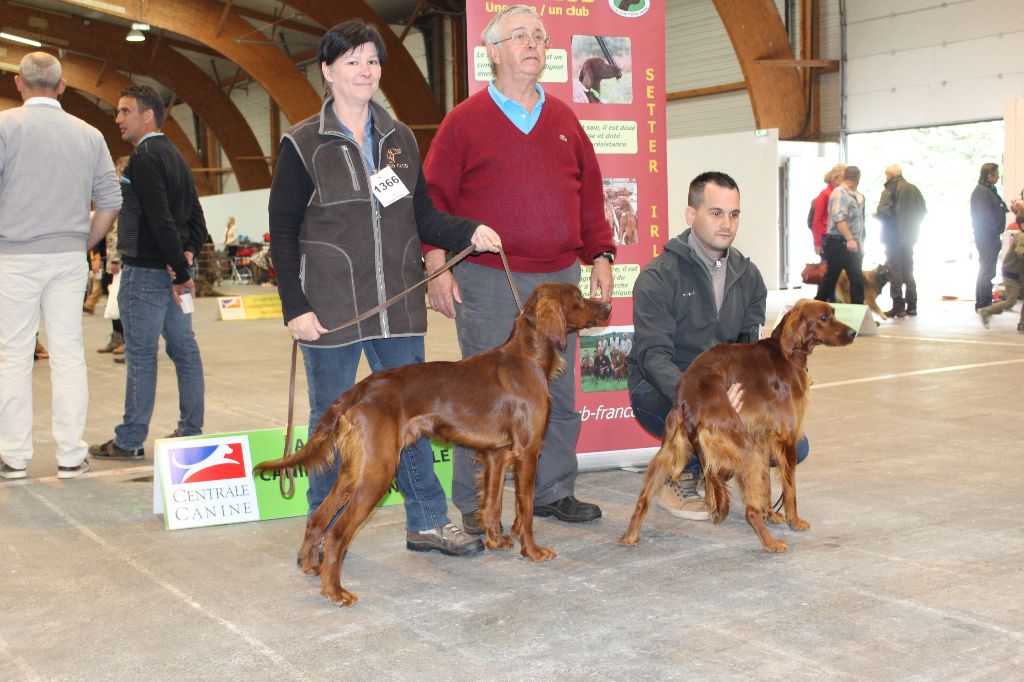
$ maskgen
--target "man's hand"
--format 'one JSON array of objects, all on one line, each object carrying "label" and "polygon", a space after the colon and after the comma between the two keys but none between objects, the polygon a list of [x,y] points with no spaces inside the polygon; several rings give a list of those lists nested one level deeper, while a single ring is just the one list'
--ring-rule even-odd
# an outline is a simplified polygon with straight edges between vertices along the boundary
[{"label": "man's hand", "polygon": [[610,262],[605,258],[598,258],[594,260],[591,274],[590,291],[590,295],[593,299],[599,290],[601,293],[600,299],[604,303],[609,303],[612,297],[612,267]]},{"label": "man's hand", "polygon": [[475,250],[479,252],[498,252],[501,247],[501,240],[499,235],[491,228],[485,225],[481,224],[474,232],[471,240]]},{"label": "man's hand", "polygon": [[[428,296],[432,308],[449,318],[456,318],[456,313],[455,303],[462,303],[461,296],[458,285],[450,271],[447,271],[428,282]],[[445,255],[442,250],[436,249],[427,253],[424,258],[428,275],[440,270],[445,264]]]},{"label": "man's hand", "polygon": [[321,325],[315,313],[311,311],[293,318],[286,324],[294,340],[305,341],[314,341],[320,338],[321,335],[329,331]]},{"label": "man's hand", "polygon": [[740,383],[734,383],[727,389],[727,395],[730,403],[738,415],[742,411],[744,391]]},{"label": "man's hand", "polygon": [[182,284],[172,284],[172,295],[176,304],[180,305],[181,301],[181,295],[187,290],[195,299],[195,285],[194,280],[190,279]]},{"label": "man's hand", "polygon": [[857,253],[859,249],[859,246],[856,240],[852,238],[846,240],[846,249],[852,253]]},{"label": "man's hand", "polygon": [[191,251],[184,251],[184,256],[186,260],[189,267],[193,265],[194,260],[194,256]]}]

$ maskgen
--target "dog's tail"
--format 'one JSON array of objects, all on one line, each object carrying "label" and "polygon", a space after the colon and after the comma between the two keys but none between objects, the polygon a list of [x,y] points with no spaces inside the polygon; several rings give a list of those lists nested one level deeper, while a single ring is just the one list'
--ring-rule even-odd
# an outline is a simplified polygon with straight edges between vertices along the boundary
[{"label": "dog's tail", "polygon": [[345,459],[345,446],[350,434],[355,429],[345,416],[343,407],[335,405],[331,407],[323,416],[306,444],[294,455],[260,463],[254,466],[254,471],[275,471],[298,466],[321,471],[332,465],[335,458],[335,449]]}]

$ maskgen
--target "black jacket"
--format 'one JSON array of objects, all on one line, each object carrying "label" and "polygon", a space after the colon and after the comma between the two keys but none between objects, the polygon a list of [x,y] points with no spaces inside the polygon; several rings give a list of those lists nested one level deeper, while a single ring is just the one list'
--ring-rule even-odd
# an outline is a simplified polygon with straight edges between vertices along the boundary
[{"label": "black jacket", "polygon": [[970,205],[973,228],[976,238],[996,238],[1004,231],[1006,224],[1006,214],[1010,211],[996,191],[994,186],[986,182],[981,182],[975,188],[970,199]]},{"label": "black jacket", "polygon": [[191,279],[184,251],[198,255],[207,235],[204,215],[198,199],[191,170],[183,156],[164,135],[155,135],[142,141],[133,152],[121,177],[123,204],[118,220],[118,249],[124,264],[152,269],[163,269],[169,266],[175,271],[174,284],[181,284]]},{"label": "black jacket", "polygon": [[757,341],[759,327],[765,320],[767,289],[758,268],[734,247],[729,249],[727,275],[721,309],[716,312],[712,280],[704,266],[688,246],[689,230],[665,244],[665,251],[647,264],[637,278],[633,291],[634,341],[627,359],[629,389],[633,390],[643,380],[648,381],[668,400],[674,404],[677,384],[681,374],[700,353],[720,343]]}]

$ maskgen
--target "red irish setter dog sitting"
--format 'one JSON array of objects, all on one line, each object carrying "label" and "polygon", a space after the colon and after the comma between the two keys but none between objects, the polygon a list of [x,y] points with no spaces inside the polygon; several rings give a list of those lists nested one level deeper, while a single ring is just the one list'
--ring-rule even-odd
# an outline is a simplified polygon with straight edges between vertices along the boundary
[{"label": "red irish setter dog sitting", "polygon": [[[432,436],[476,449],[482,466],[479,509],[487,549],[511,549],[513,538],[499,534],[504,472],[512,464],[516,483],[516,517],[512,529],[519,538],[523,555],[537,562],[555,558],[554,550],[536,545],[532,528],[536,468],[550,409],[549,381],[563,371],[565,364],[556,349],[565,349],[568,334],[606,322],[612,306],[585,298],[574,284],[544,283],[534,290],[516,321],[509,339],[498,348],[455,362],[430,362],[376,372],[341,395],[323,416],[307,444],[292,457],[261,463],[256,470],[277,470],[296,465],[326,468],[339,455],[342,469],[329,496],[308,519],[300,557],[303,572],[321,575],[321,594],[337,604],[352,606],[358,597],[341,586],[341,564],[353,536],[389,486],[397,471],[401,450],[423,436]],[[323,565],[319,565],[319,545],[329,523],[341,508],[345,508],[324,539]]]},{"label": "red irish setter dog sitting", "polygon": [[[753,528],[767,552],[784,552],[789,544],[771,537],[764,520],[779,525],[784,517],[771,510],[769,468],[771,460],[777,464],[782,485],[785,520],[793,530],[806,530],[811,524],[798,517],[795,488],[796,449],[811,383],[806,360],[816,345],[841,346],[851,344],[857,332],[835,318],[834,309],[828,303],[803,299],[785,314],[770,336],[753,344],[720,344],[700,354],[682,375],[673,408],[669,414],[661,448],[650,463],[636,508],[620,544],[637,545],[640,526],[648,509],[650,496],[668,477],[678,478],[693,451],[698,455],[704,473],[705,501],[717,524],[729,514],[729,493],[725,482],[736,476],[746,505],[746,519]],[[726,392],[736,382],[743,387],[742,410],[737,414]]]}]

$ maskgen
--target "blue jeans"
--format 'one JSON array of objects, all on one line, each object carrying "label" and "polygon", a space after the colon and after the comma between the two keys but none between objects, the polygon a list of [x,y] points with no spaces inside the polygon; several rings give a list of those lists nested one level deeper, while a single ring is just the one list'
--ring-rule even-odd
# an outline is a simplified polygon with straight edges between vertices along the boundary
[{"label": "blue jeans", "polygon": [[167,271],[123,265],[118,296],[118,304],[123,325],[127,374],[123,423],[115,428],[115,444],[124,449],[141,449],[147,437],[155,401],[157,377],[157,363],[160,336],[164,337],[167,353],[176,368],[179,397],[179,419],[177,430],[180,436],[201,435],[204,421],[204,380],[201,356],[192,328],[192,317],[183,313],[172,297],[170,276]]},{"label": "blue jeans", "polygon": [[[630,399],[635,417],[643,428],[660,439],[663,438],[667,416],[673,406],[653,385],[644,380],[630,391]],[[802,434],[796,445],[796,459],[798,465],[809,455],[809,443],[806,435]],[[694,480],[698,480],[701,474],[699,459],[691,452],[691,456],[684,470],[692,475]]]},{"label": "blue jeans", "polygon": [[[372,372],[424,362],[424,343],[422,335],[385,339],[374,339],[332,348],[301,346],[307,378],[310,409],[309,434],[314,431],[321,417],[338,396],[354,385],[360,354],[364,352]],[[443,526],[448,523],[446,495],[434,472],[433,453],[429,438],[424,437],[402,451],[397,476],[398,486],[404,497],[407,530],[422,531]],[[315,511],[329,494],[338,476],[341,461],[335,457],[333,468],[323,472],[309,471],[307,499],[309,513]]]}]

